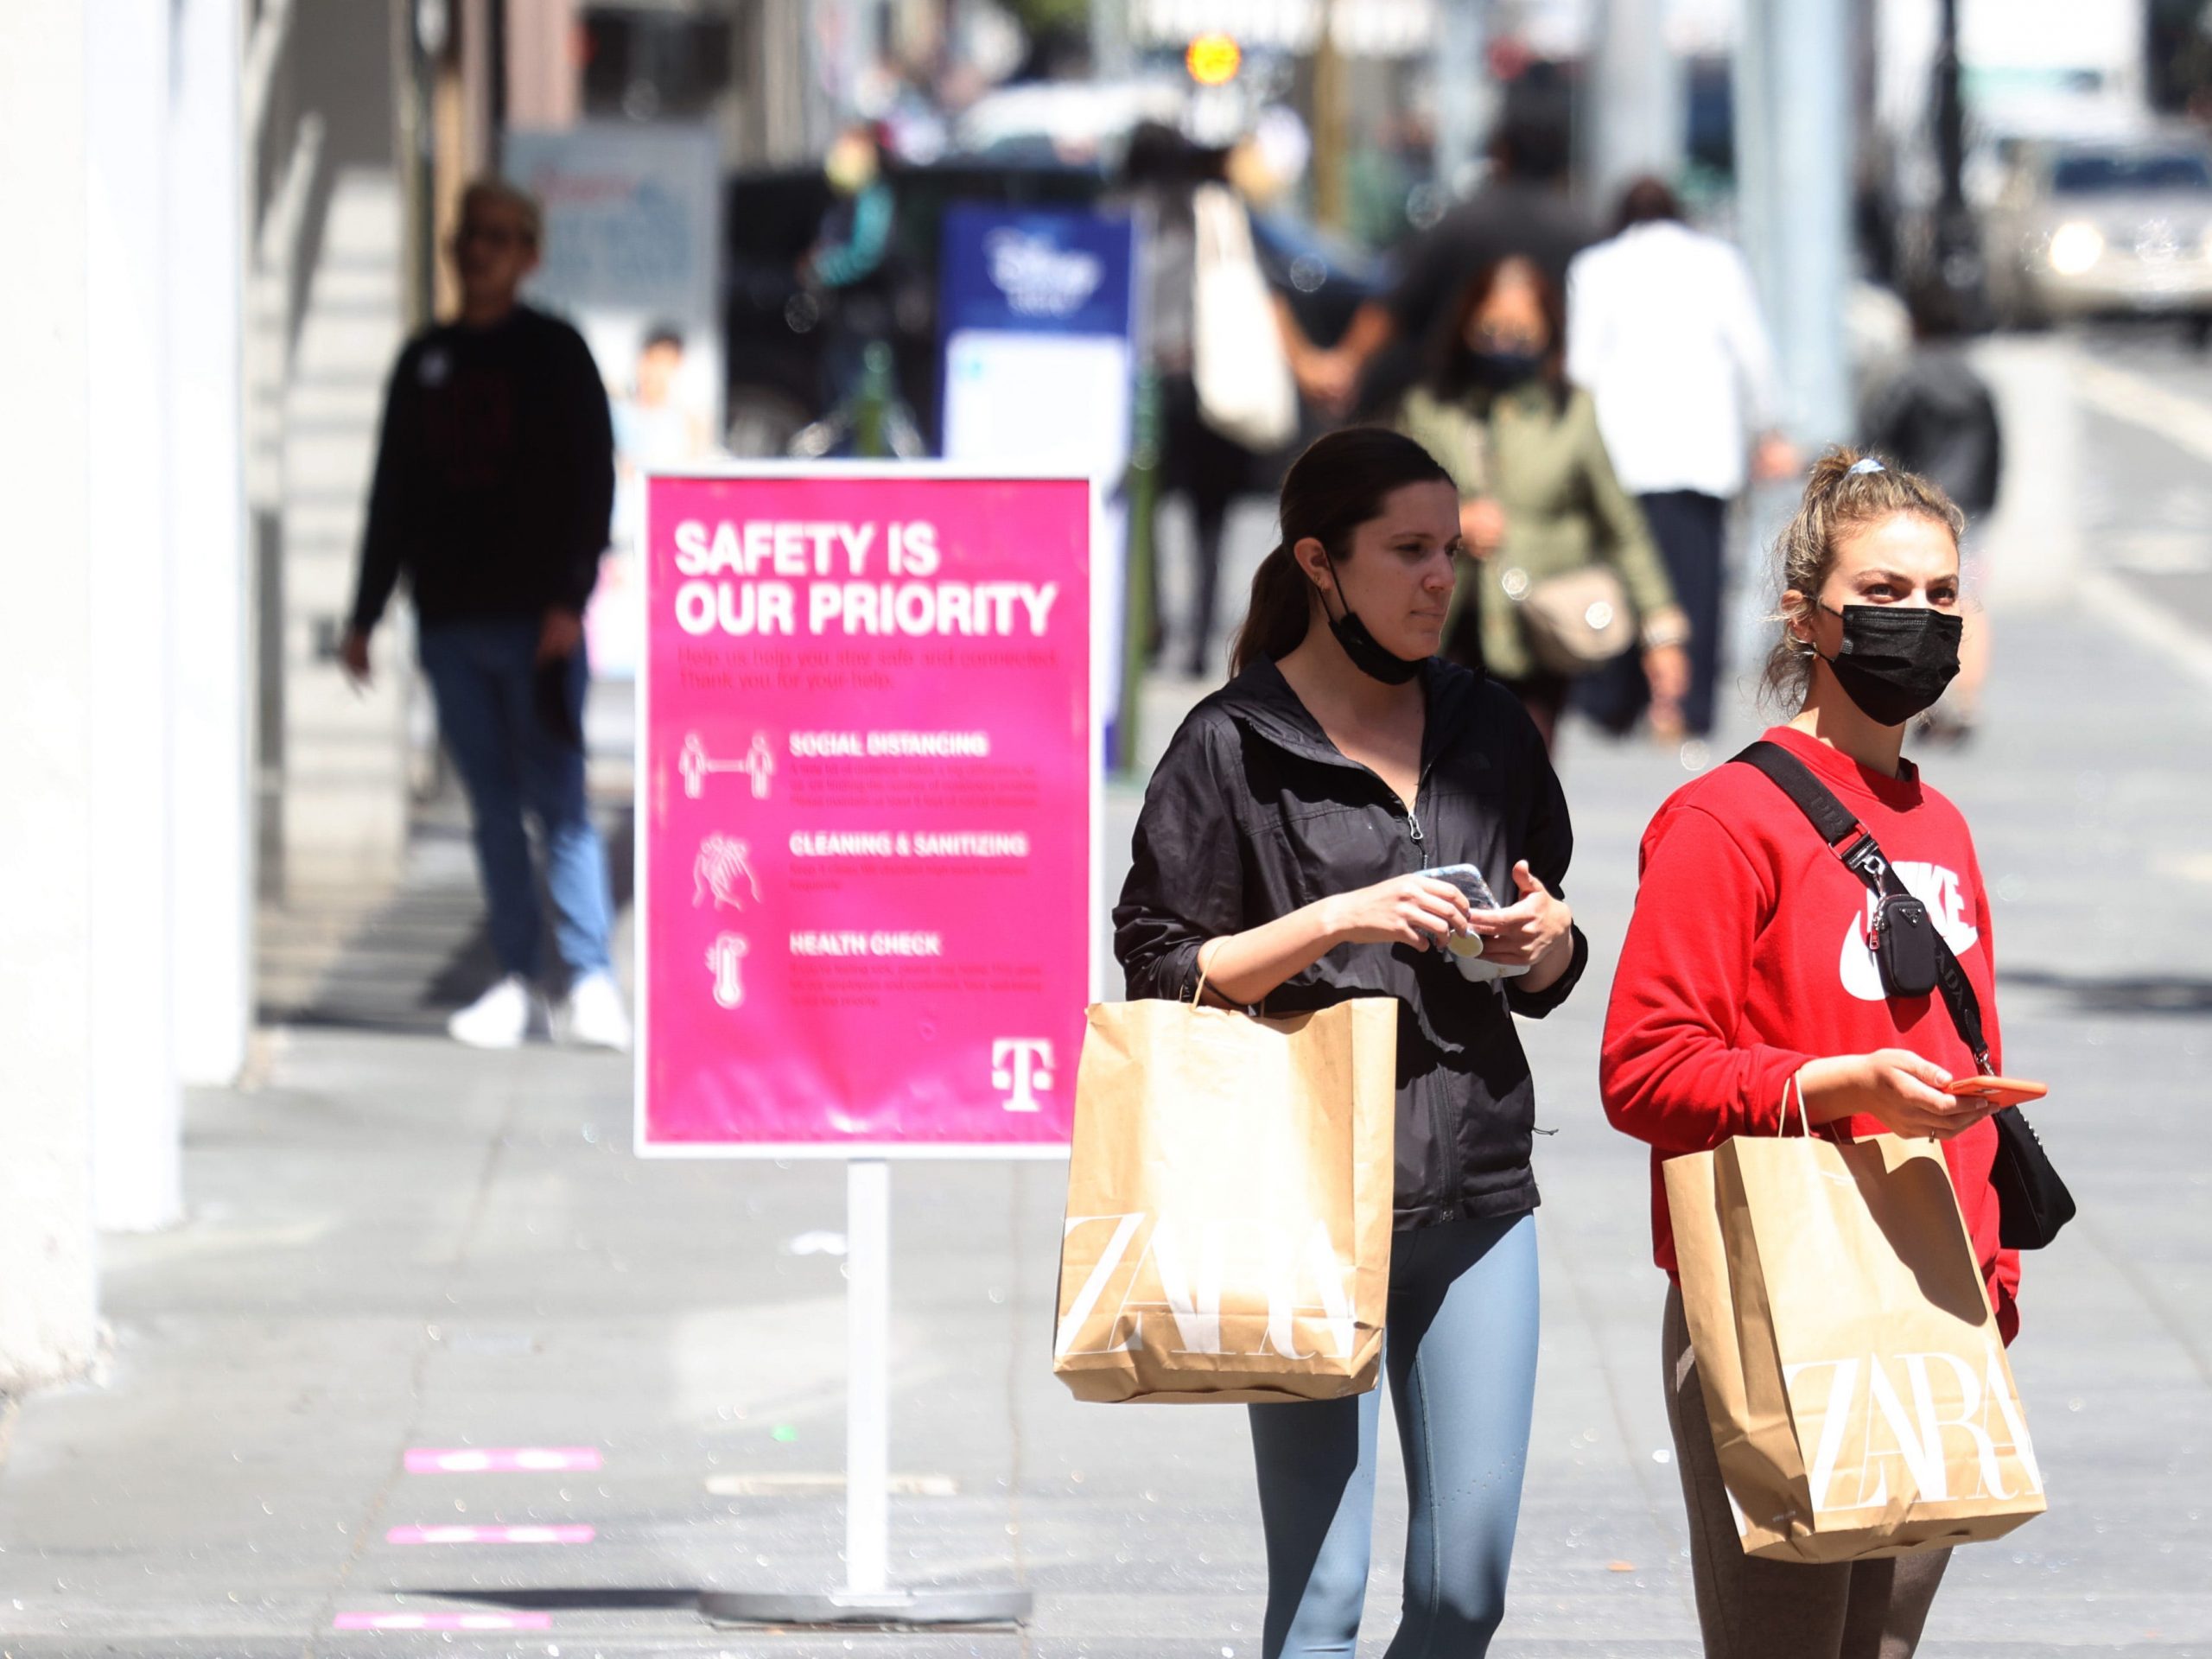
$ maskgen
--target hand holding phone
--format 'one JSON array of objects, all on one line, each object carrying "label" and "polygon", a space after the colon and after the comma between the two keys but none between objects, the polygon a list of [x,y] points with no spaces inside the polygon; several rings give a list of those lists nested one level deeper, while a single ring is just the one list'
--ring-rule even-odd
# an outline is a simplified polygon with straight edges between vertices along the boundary
[{"label": "hand holding phone", "polygon": [[[1469,932],[1452,934],[1444,944],[1462,976],[1477,982],[1522,976],[1529,970],[1528,963],[1500,963],[1483,959],[1484,938],[1479,933]],[[1469,863],[1427,868],[1416,874],[1450,884],[1465,895],[1471,909],[1496,911],[1502,908],[1479,868]]]},{"label": "hand holding phone", "polygon": [[1956,1077],[1944,1088],[1952,1096],[1982,1100],[1999,1107],[2008,1107],[2045,1097],[2049,1090],[2044,1084],[2028,1080],[1974,1074]]}]

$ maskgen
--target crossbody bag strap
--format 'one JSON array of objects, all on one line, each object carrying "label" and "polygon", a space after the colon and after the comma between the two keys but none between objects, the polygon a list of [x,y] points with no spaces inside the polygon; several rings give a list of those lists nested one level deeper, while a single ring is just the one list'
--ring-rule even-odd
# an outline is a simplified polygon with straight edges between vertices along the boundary
[{"label": "crossbody bag strap", "polygon": [[1938,988],[1959,1033],[1974,1054],[1981,1073],[1993,1077],[1997,1071],[1992,1061],[1981,1020],[1978,998],[1961,964],[1938,931],[1935,938]]},{"label": "crossbody bag strap", "polygon": [[[1838,859],[1872,891],[1881,897],[1907,893],[1876,840],[1851,811],[1798,758],[1771,741],[1760,740],[1732,758],[1761,772],[1797,806]],[[1938,989],[1956,1028],[1985,1074],[1994,1075],[1980,1014],[1978,997],[1954,952],[1937,930],[1934,938]]]}]

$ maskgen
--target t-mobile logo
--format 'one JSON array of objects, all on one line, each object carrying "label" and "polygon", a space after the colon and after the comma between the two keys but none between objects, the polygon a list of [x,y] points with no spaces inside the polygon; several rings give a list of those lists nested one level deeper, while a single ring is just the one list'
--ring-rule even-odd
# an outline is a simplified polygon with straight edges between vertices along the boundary
[{"label": "t-mobile logo", "polygon": [[999,1039],[993,1041],[991,1083],[995,1089],[1010,1091],[1001,1108],[1009,1112],[1034,1112],[1041,1109],[1035,1093],[1052,1088],[1052,1043],[1047,1039]]}]

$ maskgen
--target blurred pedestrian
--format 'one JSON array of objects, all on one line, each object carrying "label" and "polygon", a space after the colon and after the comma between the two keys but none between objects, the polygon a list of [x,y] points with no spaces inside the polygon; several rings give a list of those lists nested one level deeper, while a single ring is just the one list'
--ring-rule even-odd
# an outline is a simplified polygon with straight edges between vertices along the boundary
[{"label": "blurred pedestrian", "polygon": [[580,1043],[626,1048],[631,1028],[607,953],[613,907],[605,853],[587,805],[582,723],[588,677],[582,620],[608,537],[614,474],[607,393],[586,344],[569,325],[518,302],[519,285],[537,264],[543,223],[536,200],[504,181],[481,180],[467,188],[449,250],[462,294],[459,317],[421,333],[403,349],[389,384],[354,601],[340,658],[357,683],[370,678],[369,639],[403,574],[416,613],[419,658],[434,694],[441,733],[470,799],[475,847],[501,978],[448,1022],[451,1035],[474,1046],[513,1047],[544,1020],[538,982],[543,925],[524,819],[527,810],[543,829],[556,946],[569,979],[564,1034]]},{"label": "blurred pedestrian", "polygon": [[855,121],[836,135],[823,159],[823,174],[832,194],[813,246],[799,263],[800,281],[823,295],[825,368],[830,404],[834,408],[854,395],[861,380],[868,346],[890,341],[893,321],[890,258],[896,213],[893,188],[884,175],[883,145],[873,124]]},{"label": "blurred pedestrian", "polygon": [[1961,549],[1967,604],[1959,674],[1941,701],[1922,715],[1916,729],[1939,740],[1960,741],[1971,735],[1979,720],[1980,691],[1987,672],[1992,638],[1988,613],[1978,596],[1986,591],[1986,536],[1979,523],[1995,505],[2002,473],[2002,435],[1994,397],[1967,355],[1960,304],[1951,289],[1933,283],[1912,302],[1914,349],[1869,395],[1860,419],[1866,446],[1940,486],[1967,518]]},{"label": "blurred pedestrian", "polygon": [[[1747,449],[1762,479],[1795,472],[1797,456],[1777,429],[1777,393],[1772,357],[1747,267],[1732,245],[1688,227],[1672,189],[1649,175],[1634,181],[1623,194],[1616,236],[1577,255],[1568,270],[1567,376],[1592,396],[1603,438],[1623,486],[1637,497],[1689,622],[1690,682],[1677,709],[1652,708],[1655,733],[1700,741],[1713,730],[1724,632],[1724,580],[1728,505],[1745,484]],[[1653,702],[1648,681],[1636,659],[1626,656],[1586,677],[1575,689],[1576,705],[1612,732],[1625,732]]]},{"label": "blurred pedestrian", "polygon": [[1408,393],[1402,406],[1400,426],[1450,466],[1463,494],[1462,527],[1474,561],[1462,569],[1445,655],[1486,671],[1514,689],[1548,745],[1572,683],[1572,673],[1533,637],[1529,606],[1542,604],[1544,586],[1600,566],[1615,573],[1638,631],[1620,633],[1624,649],[1641,639],[1643,667],[1662,704],[1672,706],[1687,690],[1688,626],[1639,509],[1617,481],[1590,396],[1568,384],[1563,370],[1563,320],[1557,289],[1535,263],[1515,257],[1492,265],[1467,287],[1427,382]]},{"label": "blurred pedestrian", "polygon": [[[1321,437],[1291,467],[1281,488],[1281,542],[1259,568],[1228,685],[1199,704],[1175,736],[1146,791],[1115,935],[1131,997],[1193,998],[1204,977],[1217,1003],[1305,1012],[1376,994],[1397,999],[1400,1022],[1395,1212],[1384,1354],[1410,1497],[1402,1620],[1391,1652],[1482,1656],[1502,1618],[1533,1408],[1538,1312],[1530,1075],[1513,1015],[1543,1016],[1566,999],[1587,963],[1587,945],[1559,893],[1573,843],[1566,803],[1537,734],[1501,688],[1437,659],[1459,533],[1452,481],[1430,455],[1395,432],[1357,427]],[[1269,1573],[1262,1659],[1353,1652],[1369,1577],[1381,1395],[1372,1389],[1352,1398],[1250,1408]],[[1460,888],[1409,868],[1477,863],[1510,908],[1472,910]],[[1525,975],[1478,984],[1461,976],[1446,941],[1473,931],[1485,960],[1526,965]]]},{"label": "blurred pedestrian", "polygon": [[[1944,1093],[1948,1080],[1979,1069],[1942,997],[1891,991],[1866,934],[1869,893],[1856,873],[1828,851],[1796,803],[1750,765],[1724,765],[1683,787],[1664,804],[1643,836],[1639,891],[1617,970],[1602,1048],[1600,1095],[1614,1125],[1651,1145],[1656,1257],[1672,1281],[1663,1315],[1664,1387],[1686,1503],[1696,1601],[1707,1659],[1910,1659],[1948,1560],[1948,1548],[1822,1566],[1747,1556],[1739,1543],[1686,1328],[1662,1164],[1739,1135],[1781,1135],[1801,1108],[1808,1127],[1833,1123],[1852,1140],[1881,1133],[1939,1139],[1989,1300],[2007,1343],[2018,1330],[2018,1252],[2000,1247],[1991,1103]],[[1764,733],[1849,809],[1927,906],[1996,1031],[1987,899],[1967,822],[1900,754],[1906,725],[1957,671],[1960,512],[1931,482],[1841,450],[1822,458],[1780,543],[1782,616],[1765,673],[1768,691],[1800,704],[1793,719]]]},{"label": "blurred pedestrian", "polygon": [[1421,376],[1424,353],[1434,351],[1441,332],[1453,325],[1456,304],[1471,279],[1511,256],[1529,258],[1555,287],[1563,285],[1571,257],[1597,239],[1598,230],[1565,196],[1569,145],[1562,122],[1533,110],[1510,110],[1491,139],[1489,175],[1484,185],[1408,246],[1402,275],[1387,300],[1363,302],[1337,346],[1325,349],[1306,348],[1293,354],[1301,387],[1318,404],[1335,411],[1388,407]]},{"label": "blurred pedestrian", "polygon": [[1345,167],[1346,232],[1363,245],[1378,252],[1392,250],[1406,238],[1409,229],[1408,204],[1416,188],[1427,181],[1434,139],[1427,118],[1414,110],[1387,111],[1368,128],[1348,157]]},{"label": "blurred pedestrian", "polygon": [[[1192,678],[1209,676],[1226,514],[1236,495],[1251,486],[1262,453],[1279,453],[1295,434],[1298,411],[1287,353],[1288,307],[1268,289],[1256,262],[1245,199],[1229,180],[1233,153],[1200,148],[1163,124],[1147,122],[1134,130],[1123,162],[1120,190],[1139,220],[1140,359],[1156,376],[1159,394],[1160,492],[1187,501],[1193,522],[1192,596],[1182,630],[1185,670]],[[1160,584],[1154,587],[1153,654],[1166,643]]]}]

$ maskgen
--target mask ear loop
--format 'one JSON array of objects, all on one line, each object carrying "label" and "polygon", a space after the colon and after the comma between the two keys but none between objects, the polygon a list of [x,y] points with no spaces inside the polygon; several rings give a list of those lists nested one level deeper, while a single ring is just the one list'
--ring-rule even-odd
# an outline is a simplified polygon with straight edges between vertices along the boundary
[{"label": "mask ear loop", "polygon": [[[1833,669],[1837,659],[1821,652],[1815,641],[1809,639],[1805,644],[1809,655],[1829,664]],[[1815,612],[1825,611],[1837,618],[1840,623],[1847,623],[1847,620],[1839,608],[1828,607],[1816,597],[1812,601]],[[1842,645],[1840,641],[1839,655],[1842,654]]]},{"label": "mask ear loop", "polygon": [[[1333,557],[1324,544],[1324,559],[1329,572],[1331,585],[1336,591],[1341,616],[1328,618],[1332,625],[1351,615],[1349,606],[1342,593],[1340,579],[1337,576]],[[1326,607],[1325,601],[1324,610],[1326,617]]]}]

